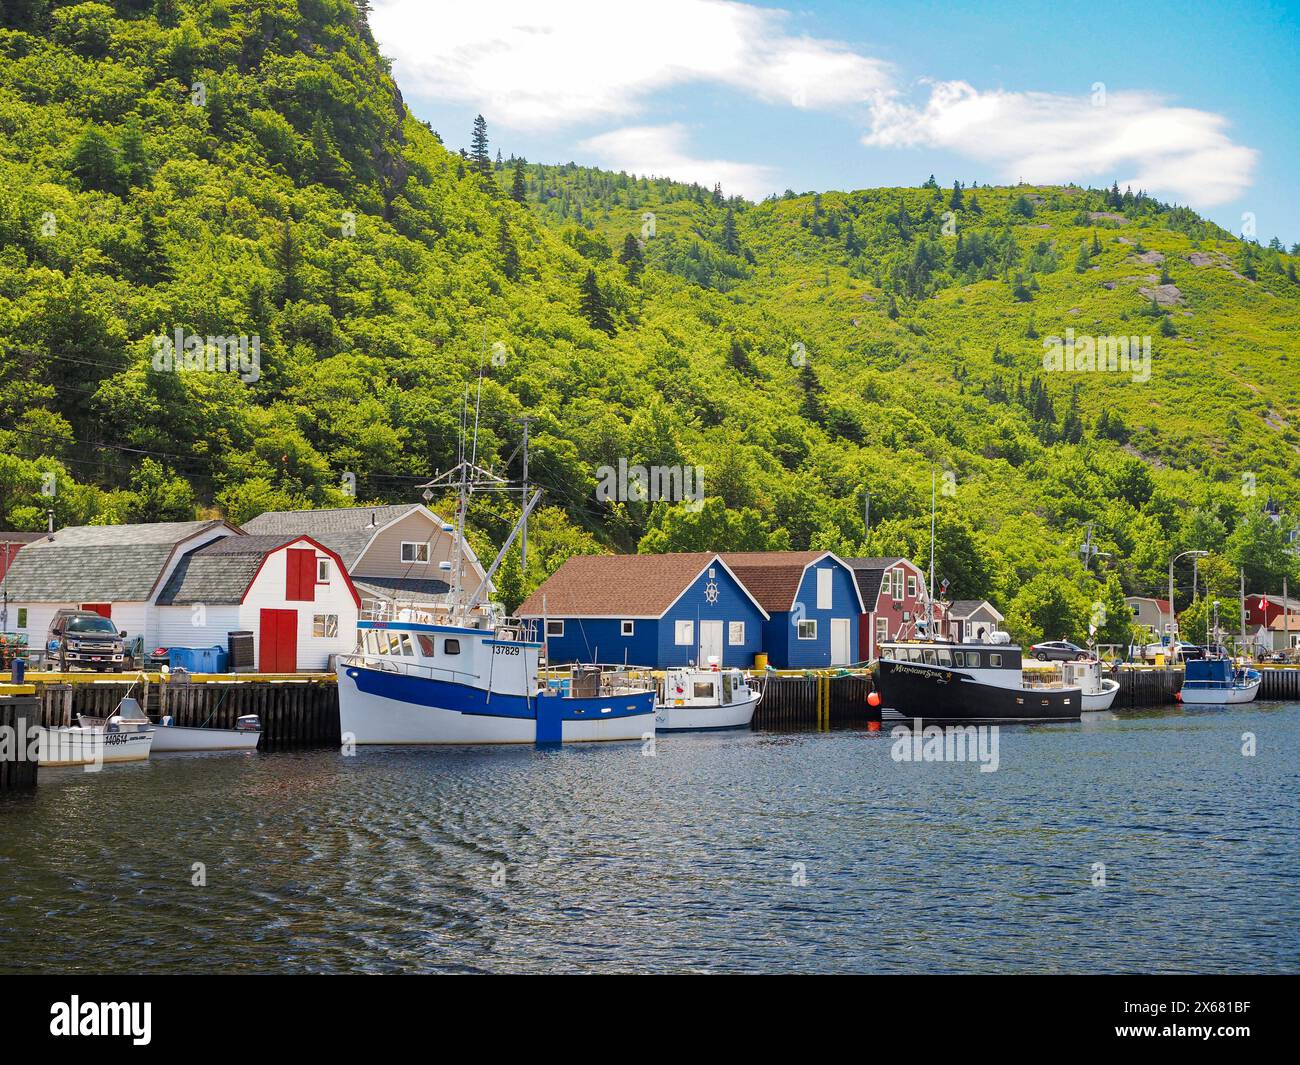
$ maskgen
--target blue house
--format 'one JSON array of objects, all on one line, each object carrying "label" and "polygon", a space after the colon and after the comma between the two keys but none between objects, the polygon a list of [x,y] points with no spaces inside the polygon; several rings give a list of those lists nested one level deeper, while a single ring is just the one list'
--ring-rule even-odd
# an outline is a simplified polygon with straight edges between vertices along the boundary
[{"label": "blue house", "polygon": [[720,666],[752,667],[756,653],[764,650],[769,615],[718,553],[678,553],[657,555],[576,556],[568,560],[515,611],[520,617],[544,622],[547,658],[552,663],[593,662],[663,668],[693,664],[707,666],[714,658]]},{"label": "blue house", "polygon": [[865,612],[853,569],[830,551],[725,553],[722,558],[769,616],[764,628],[764,646],[771,666],[780,669],[820,668],[855,663],[861,659],[859,648],[859,618]]}]

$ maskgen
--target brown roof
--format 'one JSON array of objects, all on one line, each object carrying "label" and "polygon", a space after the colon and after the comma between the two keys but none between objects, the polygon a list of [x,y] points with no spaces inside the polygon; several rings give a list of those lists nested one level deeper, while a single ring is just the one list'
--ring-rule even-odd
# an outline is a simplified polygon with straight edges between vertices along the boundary
[{"label": "brown roof", "polygon": [[[638,555],[583,555],[571,557],[519,606],[518,616],[659,618],[708,565],[722,556],[711,552]],[[754,593],[755,601],[762,605],[761,599]]]}]

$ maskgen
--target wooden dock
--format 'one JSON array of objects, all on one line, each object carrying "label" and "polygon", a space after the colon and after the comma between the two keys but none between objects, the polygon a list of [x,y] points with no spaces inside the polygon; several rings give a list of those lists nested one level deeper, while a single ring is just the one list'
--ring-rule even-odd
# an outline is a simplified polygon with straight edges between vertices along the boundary
[{"label": "wooden dock", "polygon": [[29,790],[36,786],[38,762],[29,758],[29,730],[37,724],[38,702],[34,694],[0,695],[0,735],[5,736],[0,742],[0,793]]},{"label": "wooden dock", "polygon": [[867,723],[870,709],[866,699],[872,688],[871,677],[866,674],[843,675],[827,672],[809,675],[768,674],[762,678],[763,696],[754,714],[753,726],[757,728],[826,730],[835,724]]},{"label": "wooden dock", "polygon": [[1265,700],[1300,700],[1300,668],[1290,667],[1262,667],[1260,671],[1262,675],[1261,687],[1257,698]]}]

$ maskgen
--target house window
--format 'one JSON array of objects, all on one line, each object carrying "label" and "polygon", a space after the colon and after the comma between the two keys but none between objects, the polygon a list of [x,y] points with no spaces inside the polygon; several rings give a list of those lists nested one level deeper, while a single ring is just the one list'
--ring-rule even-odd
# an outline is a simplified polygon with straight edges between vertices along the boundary
[{"label": "house window", "polygon": [[828,610],[832,608],[832,601],[834,573],[830,568],[817,570],[817,610]]},{"label": "house window", "polygon": [[551,619],[546,621],[546,635],[549,637],[563,637],[564,633],[564,621],[561,619]]},{"label": "house window", "polygon": [[317,583],[329,583],[330,579],[330,560],[327,558],[317,558]]},{"label": "house window", "polygon": [[876,637],[878,643],[889,640],[889,621],[887,617],[878,617],[876,620]]},{"label": "house window", "polygon": [[916,576],[912,574],[907,574],[907,598],[915,598],[917,594],[917,585]]},{"label": "house window", "polygon": [[427,564],[430,559],[429,542],[409,542],[403,541],[400,546],[401,556],[401,562],[408,564]]},{"label": "house window", "polygon": [[797,630],[797,638],[800,640],[815,640],[817,637],[817,620],[803,620],[798,623]]},{"label": "house window", "polygon": [[313,619],[313,637],[324,638],[336,638],[338,634],[338,616],[333,614],[314,614]]},{"label": "house window", "polygon": [[634,620],[621,620],[621,636],[626,637],[632,637],[634,634]]},{"label": "house window", "polygon": [[892,599],[897,602],[903,600],[903,572],[895,569],[892,573]]},{"label": "house window", "polygon": [[711,579],[716,577],[716,567],[710,567],[708,571],[708,577]]},{"label": "house window", "polygon": [[745,642],[745,623],[742,621],[730,621],[728,624],[728,643],[732,646],[742,646]]},{"label": "house window", "polygon": [[458,639],[445,639],[443,647],[444,654],[449,655],[458,655],[460,652],[460,643]]},{"label": "house window", "polygon": [[23,629],[27,628],[28,622],[28,612],[27,608],[19,608],[17,612],[17,626],[19,629]]},{"label": "house window", "polygon": [[694,642],[694,623],[690,620],[677,620],[674,627],[675,639],[675,645],[680,646],[693,646]]}]

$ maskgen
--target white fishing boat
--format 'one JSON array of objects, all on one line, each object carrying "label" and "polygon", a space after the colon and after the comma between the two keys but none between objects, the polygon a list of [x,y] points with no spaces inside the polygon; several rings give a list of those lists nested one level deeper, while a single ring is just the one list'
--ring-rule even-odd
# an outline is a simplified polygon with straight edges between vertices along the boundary
[{"label": "white fishing boat", "polygon": [[749,727],[762,694],[750,688],[744,675],[739,669],[713,669],[677,668],[668,670],[659,689],[655,709],[655,724],[657,731],[666,732],[720,730]]},{"label": "white fishing boat", "polygon": [[38,731],[38,760],[41,767],[97,765],[147,760],[151,752],[155,730],[133,699],[127,699],[114,715],[106,719],[79,716],[77,726],[41,727]]},{"label": "white fishing boat", "polygon": [[169,714],[163,717],[155,727],[153,753],[253,750],[257,748],[261,733],[260,721],[256,715],[248,715],[238,718],[234,729],[206,727],[176,726]]},{"label": "white fishing boat", "polygon": [[1244,667],[1235,667],[1232,661],[1224,655],[1185,661],[1184,681],[1179,696],[1181,703],[1196,705],[1232,705],[1250,702],[1255,699],[1262,682],[1262,675],[1259,671]]},{"label": "white fishing boat", "polygon": [[1120,688],[1118,680],[1103,675],[1102,664],[1097,658],[1089,660],[1064,662],[1060,663],[1063,683],[1069,687],[1078,687],[1081,691],[1081,712],[1102,712],[1110,709]]}]

